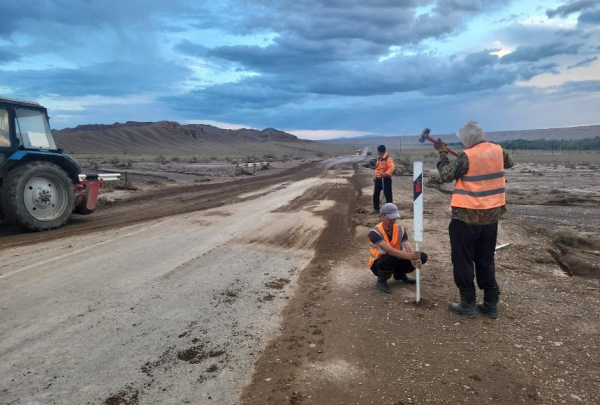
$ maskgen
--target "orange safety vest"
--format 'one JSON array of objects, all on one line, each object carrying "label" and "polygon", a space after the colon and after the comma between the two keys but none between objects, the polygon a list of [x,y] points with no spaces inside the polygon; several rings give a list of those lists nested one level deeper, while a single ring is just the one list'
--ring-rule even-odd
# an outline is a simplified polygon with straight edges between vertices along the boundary
[{"label": "orange safety vest", "polygon": [[393,158],[389,156],[386,152],[383,156],[378,159],[375,170],[375,178],[381,178],[384,173],[390,176],[394,173],[395,166]]},{"label": "orange safety vest", "polygon": [[469,165],[467,173],[457,180],[450,205],[453,207],[457,207],[480,210],[489,209],[505,205],[505,187],[503,150],[501,146],[487,142],[483,142],[463,151],[468,157]]},{"label": "orange safety vest", "polygon": [[[373,230],[383,237],[385,241],[397,250],[401,250],[400,243],[403,238],[404,238],[405,232],[404,228],[399,226],[396,224],[393,225],[393,231],[392,240],[390,241],[387,234],[384,229],[382,223],[379,223]],[[370,259],[368,265],[369,269],[375,260],[382,256],[386,254],[386,252],[376,244],[371,242],[370,253]],[[401,238],[400,235],[400,228],[401,230]]]}]

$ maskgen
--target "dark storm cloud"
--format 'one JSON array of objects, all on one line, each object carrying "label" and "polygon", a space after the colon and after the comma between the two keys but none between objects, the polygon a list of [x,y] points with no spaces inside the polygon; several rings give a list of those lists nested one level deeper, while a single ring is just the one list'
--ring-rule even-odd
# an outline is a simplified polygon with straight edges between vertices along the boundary
[{"label": "dark storm cloud", "polygon": [[21,56],[18,54],[12,51],[5,49],[1,49],[0,47],[0,65],[6,64],[11,62],[20,60]]},{"label": "dark storm cloud", "polygon": [[[244,11],[246,18],[228,28],[232,32],[275,32],[282,38],[317,42],[324,40],[357,40],[374,43],[380,46],[399,45],[418,42],[426,38],[437,38],[451,33],[462,27],[469,17],[504,5],[511,0],[439,0],[435,2],[431,0],[382,0],[366,2],[355,0],[326,1],[318,0],[261,0],[254,2],[244,2],[245,5],[251,4],[255,7],[247,7]],[[434,5],[430,12],[418,14],[419,7]]]},{"label": "dark storm cloud", "polygon": [[0,71],[5,83],[9,83],[19,94],[25,94],[29,97],[38,97],[50,94],[65,96],[74,96],[97,95],[113,97],[135,94],[155,92],[167,92],[187,77],[190,73],[188,69],[158,61],[150,64],[134,64],[122,62],[109,62],[76,69],[47,69],[43,71],[36,70]]},{"label": "dark storm cloud", "polygon": [[600,23],[600,8],[598,8],[594,10],[590,10],[582,12],[578,18],[578,22],[581,24],[588,25],[599,25]]},{"label": "dark storm cloud", "polygon": [[152,16],[159,12],[166,15],[177,12],[182,12],[189,9],[184,0],[172,0],[168,2],[160,0],[110,0],[96,1],[64,0],[42,1],[35,0],[3,1],[2,8],[2,24],[0,24],[0,38],[7,38],[16,31],[25,32],[29,35],[35,35],[47,31],[49,27],[53,27],[53,35],[58,36],[71,32],[78,27],[127,26],[145,25],[149,28],[155,28],[155,23],[149,24],[152,20]]},{"label": "dark storm cloud", "polygon": [[209,48],[205,46],[198,44],[192,42],[188,40],[184,40],[175,45],[173,49],[183,54],[198,57],[202,57],[207,56],[209,52]]},{"label": "dark storm cloud", "polygon": [[547,10],[547,15],[549,18],[553,18],[557,16],[566,17],[573,13],[579,12],[581,11],[598,5],[598,0],[578,0],[574,1],[571,1],[555,9]]},{"label": "dark storm cloud", "polygon": [[203,90],[196,90],[180,96],[163,97],[161,100],[168,103],[174,110],[183,111],[192,111],[204,115],[218,116],[226,112],[250,110],[255,112],[281,106],[293,102],[303,101],[302,97],[284,90],[266,86],[262,86],[260,82],[250,79],[235,83],[228,83],[211,86]]},{"label": "dark storm cloud", "polygon": [[540,45],[528,46],[520,46],[513,52],[501,58],[501,63],[536,62],[542,59],[559,55],[572,55],[577,54],[579,49],[583,45],[579,44],[570,44],[555,42],[557,43],[549,43]]},{"label": "dark storm cloud", "polygon": [[583,60],[575,64],[568,67],[567,69],[570,70],[575,68],[588,66],[598,59],[597,55],[593,57],[590,57]]},{"label": "dark storm cloud", "polygon": [[444,59],[425,54],[410,56],[401,55],[381,62],[343,62],[301,65],[297,70],[287,69],[284,74],[266,73],[260,76],[248,77],[238,82],[211,86],[188,95],[169,97],[168,101],[176,110],[212,112],[227,111],[260,111],[293,103],[301,103],[325,97],[347,97],[362,98],[416,92],[426,95],[452,95],[497,89],[522,80],[526,81],[537,75],[545,73],[557,73],[557,64],[525,64],[513,65],[501,64],[498,56],[491,54],[492,49],[467,55],[464,59],[449,62]]},{"label": "dark storm cloud", "polygon": [[586,80],[584,81],[572,81],[566,82],[559,86],[555,86],[544,90],[548,93],[553,93],[558,96],[566,96],[587,94],[600,93],[600,80]]}]

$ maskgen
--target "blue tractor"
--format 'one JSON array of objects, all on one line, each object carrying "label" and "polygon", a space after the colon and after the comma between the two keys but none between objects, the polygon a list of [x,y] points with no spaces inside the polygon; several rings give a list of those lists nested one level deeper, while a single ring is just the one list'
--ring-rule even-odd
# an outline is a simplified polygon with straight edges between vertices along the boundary
[{"label": "blue tractor", "polygon": [[51,132],[46,108],[34,102],[4,98],[0,98],[0,222],[7,223],[19,228],[31,231],[42,231],[60,227],[66,222],[72,213],[87,214],[93,212],[97,204],[98,189],[105,182],[96,175],[82,175],[81,168],[77,162],[56,146]]}]

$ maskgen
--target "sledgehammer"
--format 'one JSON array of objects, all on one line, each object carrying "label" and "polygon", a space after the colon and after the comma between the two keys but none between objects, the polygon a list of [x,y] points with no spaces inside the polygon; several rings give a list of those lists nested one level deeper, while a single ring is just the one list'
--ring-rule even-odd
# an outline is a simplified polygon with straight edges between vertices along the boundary
[{"label": "sledgehammer", "polygon": [[[435,139],[430,136],[430,130],[429,128],[425,128],[422,133],[419,139],[419,142],[424,143],[426,139],[430,141],[430,142],[434,143],[438,142]],[[447,147],[447,151],[451,154],[458,157],[458,153],[454,150],[449,147]]]}]

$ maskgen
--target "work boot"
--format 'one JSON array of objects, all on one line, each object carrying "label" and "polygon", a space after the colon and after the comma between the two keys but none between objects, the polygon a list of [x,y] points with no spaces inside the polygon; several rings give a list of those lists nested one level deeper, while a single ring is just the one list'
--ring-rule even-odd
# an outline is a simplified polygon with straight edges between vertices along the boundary
[{"label": "work boot", "polygon": [[414,284],[416,283],[416,279],[407,275],[407,273],[403,272],[398,272],[393,274],[393,276],[395,280],[404,282],[405,283],[410,284]]},{"label": "work boot", "polygon": [[391,293],[391,291],[389,287],[385,278],[379,277],[377,281],[376,285],[379,290],[384,293]]},{"label": "work boot", "polygon": [[484,288],[484,297],[483,302],[476,305],[477,310],[483,313],[489,317],[493,319],[498,319],[498,308],[499,296],[500,292],[498,287],[494,287],[490,288]]},{"label": "work boot", "polygon": [[370,215],[379,215],[380,211],[379,213],[379,209],[376,209],[372,211],[371,210]]},{"label": "work boot", "polygon": [[460,297],[461,301],[457,303],[453,302],[449,303],[449,310],[460,315],[472,318],[475,317],[475,308],[476,296],[475,287],[469,288],[463,288],[459,289],[460,293]]}]

